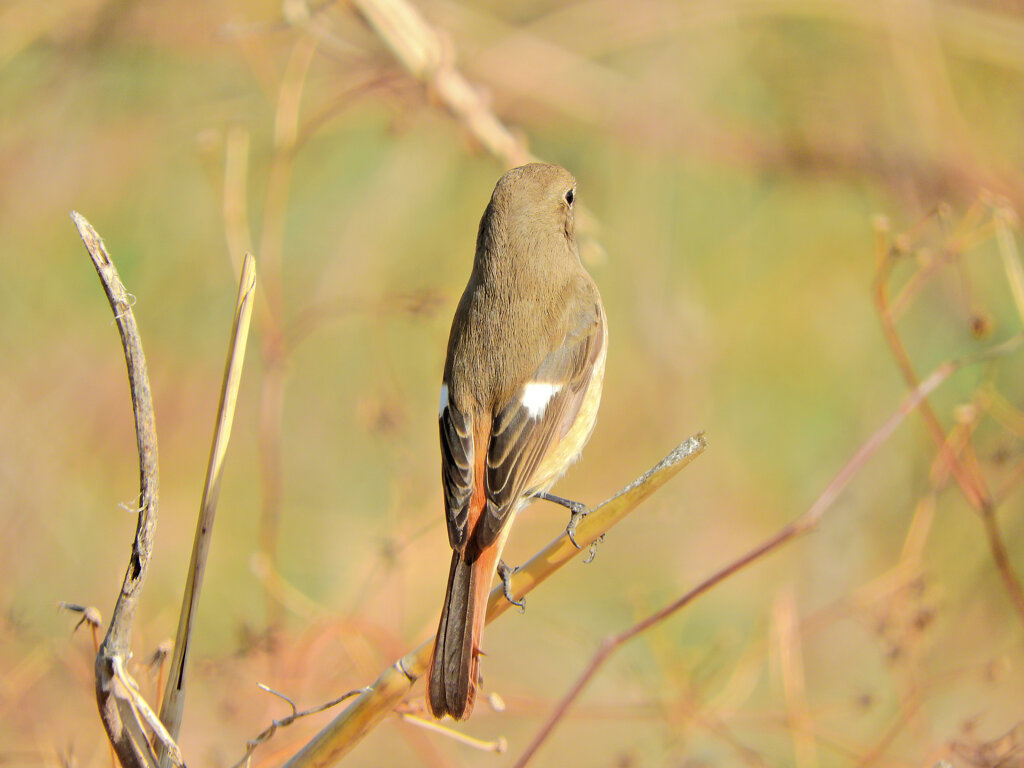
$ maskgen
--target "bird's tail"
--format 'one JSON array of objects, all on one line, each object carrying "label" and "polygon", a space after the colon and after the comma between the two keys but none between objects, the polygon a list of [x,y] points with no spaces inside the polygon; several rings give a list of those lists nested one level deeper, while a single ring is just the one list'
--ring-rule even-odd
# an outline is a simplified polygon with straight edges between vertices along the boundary
[{"label": "bird's tail", "polygon": [[498,555],[498,547],[490,545],[469,562],[458,550],[453,553],[445,600],[428,670],[427,706],[432,715],[439,719],[446,714],[459,721],[468,718],[473,709],[479,672],[479,657],[488,599]]}]

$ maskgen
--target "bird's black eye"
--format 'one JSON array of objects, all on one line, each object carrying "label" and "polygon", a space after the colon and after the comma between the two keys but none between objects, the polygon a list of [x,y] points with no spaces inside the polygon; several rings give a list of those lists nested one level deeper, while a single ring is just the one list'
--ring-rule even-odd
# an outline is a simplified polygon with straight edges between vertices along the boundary
[{"label": "bird's black eye", "polygon": [[570,189],[565,193],[564,197],[567,203],[571,206],[574,200],[574,189]]}]

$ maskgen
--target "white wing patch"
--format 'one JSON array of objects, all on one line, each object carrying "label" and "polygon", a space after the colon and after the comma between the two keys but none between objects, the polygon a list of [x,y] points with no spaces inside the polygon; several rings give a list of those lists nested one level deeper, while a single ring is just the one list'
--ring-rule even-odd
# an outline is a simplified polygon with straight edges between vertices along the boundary
[{"label": "white wing patch", "polygon": [[439,414],[439,419],[443,417],[445,411],[449,406],[449,389],[447,384],[443,384],[440,391]]},{"label": "white wing patch", "polygon": [[545,382],[529,382],[524,387],[521,402],[531,418],[536,420],[542,417],[551,398],[562,389],[562,385]]}]

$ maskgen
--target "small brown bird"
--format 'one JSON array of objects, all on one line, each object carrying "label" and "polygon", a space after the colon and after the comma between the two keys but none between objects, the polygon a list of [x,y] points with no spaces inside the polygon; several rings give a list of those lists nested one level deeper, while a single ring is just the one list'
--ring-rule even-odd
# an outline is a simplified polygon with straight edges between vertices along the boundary
[{"label": "small brown bird", "polygon": [[580,262],[574,230],[575,178],[561,166],[533,163],[510,170],[499,179],[480,223],[472,272],[453,319],[441,391],[439,414],[443,488],[449,539],[453,551],[446,595],[428,673],[427,707],[435,717],[468,718],[474,703],[487,599],[500,555],[516,513],[534,497],[546,497],[572,507],[575,522],[580,507],[545,493],[578,457],[593,431],[600,400],[607,347],[606,317],[598,290]]}]

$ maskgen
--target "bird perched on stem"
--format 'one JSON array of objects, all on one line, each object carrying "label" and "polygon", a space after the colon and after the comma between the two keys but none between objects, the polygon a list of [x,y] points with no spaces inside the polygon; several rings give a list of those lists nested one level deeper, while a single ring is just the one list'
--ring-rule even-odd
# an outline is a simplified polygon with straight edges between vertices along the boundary
[{"label": "bird perched on stem", "polygon": [[452,322],[439,406],[443,490],[449,539],[453,551],[446,595],[428,671],[427,706],[435,717],[467,718],[472,711],[479,674],[479,660],[488,594],[515,514],[533,498],[546,498],[569,507],[574,512],[568,531],[570,538],[585,507],[546,493],[578,457],[593,431],[601,394],[607,346],[606,316],[596,285],[581,264],[574,229],[575,178],[560,166],[535,163],[512,169],[499,179],[480,223],[472,272]]}]

